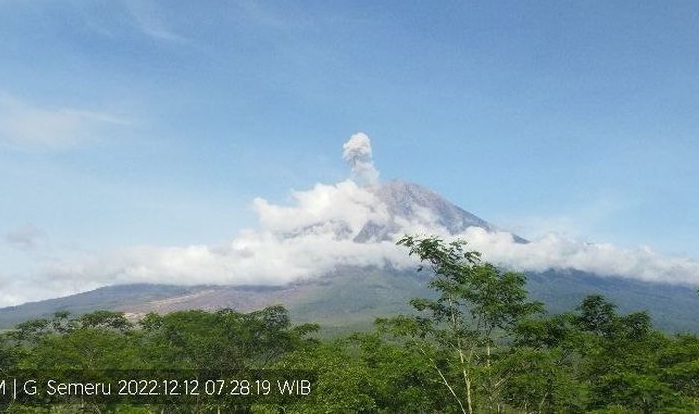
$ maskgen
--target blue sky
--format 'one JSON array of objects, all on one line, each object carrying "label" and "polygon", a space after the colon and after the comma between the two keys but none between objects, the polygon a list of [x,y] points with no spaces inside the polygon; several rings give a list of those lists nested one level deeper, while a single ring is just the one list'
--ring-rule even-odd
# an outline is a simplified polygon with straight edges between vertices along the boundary
[{"label": "blue sky", "polygon": [[42,265],[80,259],[134,246],[183,246],[221,242],[258,223],[251,201],[258,196],[280,205],[293,202],[292,191],[345,180],[350,174],[341,157],[342,143],[360,130],[370,135],[374,162],[383,181],[396,178],[423,184],[484,219],[531,239],[553,232],[575,239],[632,249],[645,245],[662,254],[698,260],[699,148],[699,4],[693,2],[569,1],[408,1],[370,2],[73,0],[0,0],[0,244],[1,278],[41,280]]}]

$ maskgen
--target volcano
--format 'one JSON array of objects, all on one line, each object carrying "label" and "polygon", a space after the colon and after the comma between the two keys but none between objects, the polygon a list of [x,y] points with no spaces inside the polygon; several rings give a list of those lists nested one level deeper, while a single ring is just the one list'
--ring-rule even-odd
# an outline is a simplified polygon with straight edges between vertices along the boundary
[{"label": "volcano", "polygon": [[[0,309],[0,326],[7,327],[30,318],[46,317],[59,310],[66,310],[78,314],[100,309],[118,310],[135,319],[149,312],[164,313],[177,310],[196,309],[214,310],[225,308],[248,311],[275,304],[282,304],[289,308],[294,319],[300,322],[316,322],[331,330],[365,329],[370,327],[375,317],[410,311],[407,301],[412,297],[432,294],[425,287],[428,275],[416,273],[414,268],[396,268],[387,259],[383,265],[357,265],[340,263],[320,276],[304,278],[278,286],[248,284],[244,285],[214,285],[178,286],[159,284],[126,284],[104,287],[90,292]],[[333,232],[333,238],[358,245],[391,244],[407,232],[406,226],[436,230],[443,234],[460,235],[470,228],[477,228],[489,233],[503,232],[498,227],[455,205],[427,187],[401,181],[390,181],[364,188],[375,197],[370,208],[377,213],[358,225],[339,219],[330,226],[323,222],[304,223],[286,234],[291,238],[321,227]],[[649,310],[658,326],[670,331],[699,331],[699,323],[695,316],[699,311],[699,301],[693,288],[677,284],[657,283],[567,269],[549,269],[541,272],[528,272],[530,293],[533,298],[544,301],[552,312],[571,310],[588,294],[601,293],[619,305],[620,311]],[[510,235],[515,243],[524,244],[529,242],[518,235]]]}]

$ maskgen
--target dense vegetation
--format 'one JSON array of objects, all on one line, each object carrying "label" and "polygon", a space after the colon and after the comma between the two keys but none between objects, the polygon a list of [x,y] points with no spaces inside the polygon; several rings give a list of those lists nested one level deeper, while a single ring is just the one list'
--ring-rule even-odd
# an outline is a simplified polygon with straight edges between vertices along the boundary
[{"label": "dense vegetation", "polygon": [[4,411],[21,413],[38,412],[281,412],[290,413],[345,412],[545,413],[552,412],[661,413],[699,412],[699,339],[696,334],[667,335],[654,329],[647,313],[618,314],[615,305],[599,295],[587,296],[574,311],[548,316],[542,304],[528,300],[523,274],[503,271],[481,260],[477,252],[464,251],[462,242],[446,243],[438,239],[406,237],[399,242],[420,259],[432,276],[428,285],[437,295],[410,301],[416,313],[377,320],[372,332],[359,332],[340,338],[321,338],[316,324],[293,325],[285,308],[277,306],[246,314],[227,309],[214,312],[191,310],[162,315],[150,314],[134,325],[121,313],[100,311],[73,318],[66,312],[56,313],[52,318],[26,321],[4,335],[0,344],[0,368],[6,377],[14,370],[36,370],[34,375],[53,375],[67,369],[90,374],[104,369],[201,372],[209,370],[258,372],[266,369],[289,376],[301,370],[312,375],[312,393],[291,399],[199,399],[180,403],[156,400],[134,403],[122,400],[79,398],[42,405],[4,399]]}]

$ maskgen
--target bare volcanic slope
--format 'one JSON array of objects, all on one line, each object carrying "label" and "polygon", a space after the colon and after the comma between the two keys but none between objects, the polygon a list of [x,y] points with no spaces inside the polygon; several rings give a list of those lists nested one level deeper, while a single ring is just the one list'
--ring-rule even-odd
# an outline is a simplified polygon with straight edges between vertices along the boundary
[{"label": "bare volcanic slope", "polygon": [[[452,235],[463,233],[468,227],[478,227],[490,232],[498,231],[497,227],[452,203],[437,193],[428,188],[419,185],[398,180],[392,180],[371,189],[386,206],[391,217],[393,226],[379,226],[371,222],[367,223],[355,240],[359,242],[378,239],[387,240],[392,240],[396,234],[400,234],[401,229],[395,222],[396,217],[413,221],[420,220],[432,226],[444,228]],[[513,234],[514,239],[519,242],[527,242],[522,238]]]},{"label": "bare volcanic slope", "polygon": [[400,218],[413,222],[422,222],[426,224],[439,226],[447,230],[451,234],[457,234],[472,226],[482,228],[488,231],[493,231],[495,227],[484,220],[456,206],[428,188],[415,184],[394,180],[380,185],[371,189],[382,203],[384,203],[390,216],[389,223],[367,222],[354,239],[357,242],[365,242],[391,240],[401,231],[401,226],[396,220]]}]

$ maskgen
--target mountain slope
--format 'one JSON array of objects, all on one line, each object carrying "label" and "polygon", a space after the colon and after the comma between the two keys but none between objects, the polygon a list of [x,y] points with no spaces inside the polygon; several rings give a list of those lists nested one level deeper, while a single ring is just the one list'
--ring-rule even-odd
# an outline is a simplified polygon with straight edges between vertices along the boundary
[{"label": "mountain slope", "polygon": [[7,307],[0,309],[0,328],[7,328],[31,318],[38,318],[49,317],[57,311],[68,310],[72,313],[78,315],[100,309],[110,309],[127,308],[141,304],[176,297],[184,296],[201,291],[202,287],[189,287],[166,285],[140,284],[131,284],[105,287],[65,297],[26,303],[21,305]]},{"label": "mountain slope", "polygon": [[[427,275],[413,270],[399,270],[389,267],[357,267],[345,266],[321,277],[277,287],[259,286],[199,286],[187,288],[163,285],[128,285],[107,287],[73,296],[0,309],[0,328],[8,328],[28,318],[49,317],[56,311],[67,310],[77,314],[103,309],[123,311],[135,317],[151,312],[164,313],[177,310],[196,309],[212,310],[230,308],[245,312],[276,304],[285,304],[296,322],[317,322],[330,332],[369,328],[376,317],[411,311],[408,300],[414,297],[433,295],[426,287]],[[550,314],[573,310],[587,294],[600,293],[618,305],[620,312],[646,310],[650,312],[657,327],[672,332],[699,332],[699,300],[694,289],[686,286],[652,283],[616,277],[603,277],[583,272],[567,271],[561,272],[528,273],[528,288],[532,299],[544,301]]]},{"label": "mountain slope", "polygon": [[480,227],[489,231],[495,231],[495,226],[451,203],[438,194],[429,189],[416,184],[395,180],[382,184],[376,191],[377,197],[387,205],[389,213],[393,216],[412,218],[421,214],[426,214],[433,217],[437,223],[448,229],[451,234],[457,234],[472,226]]},{"label": "mountain slope", "polygon": [[[429,227],[439,226],[445,229],[452,235],[460,233],[470,227],[478,227],[490,232],[496,231],[497,227],[475,215],[453,204],[432,190],[417,184],[393,180],[370,189],[386,207],[391,219],[388,224],[368,221],[353,241],[362,243],[374,241],[393,240],[391,236],[400,233],[401,228],[398,219],[421,223]],[[514,239],[519,242],[527,242],[522,238],[513,234]]]},{"label": "mountain slope", "polygon": [[[77,314],[99,309],[123,310],[135,317],[150,312],[166,312],[193,308],[212,310],[226,308],[248,311],[274,304],[283,304],[289,308],[295,320],[301,322],[317,322],[329,329],[351,329],[355,327],[369,327],[375,317],[410,311],[407,301],[412,297],[430,295],[425,286],[427,274],[418,274],[412,269],[400,270],[390,266],[355,266],[338,264],[324,275],[304,279],[281,286],[200,286],[188,287],[136,284],[107,287],[73,296],[0,309],[0,327],[6,328],[29,318],[46,317],[59,310],[69,310]],[[544,301],[552,312],[571,310],[588,294],[601,293],[619,305],[619,311],[649,310],[658,326],[671,331],[699,331],[699,301],[693,288],[686,286],[645,282],[628,278],[595,275],[587,272],[550,270],[542,273],[529,273],[528,285],[532,298]],[[383,212],[353,228],[341,220],[331,226],[335,237],[362,245],[391,242],[406,232],[405,224],[442,229],[442,233],[458,234],[470,227],[478,227],[490,232],[498,231],[495,226],[449,202],[438,194],[422,186],[398,181],[392,181],[368,188],[379,205],[372,207]],[[287,237],[307,233],[309,229],[291,227]],[[520,237],[512,236],[519,243],[529,243]]]}]

